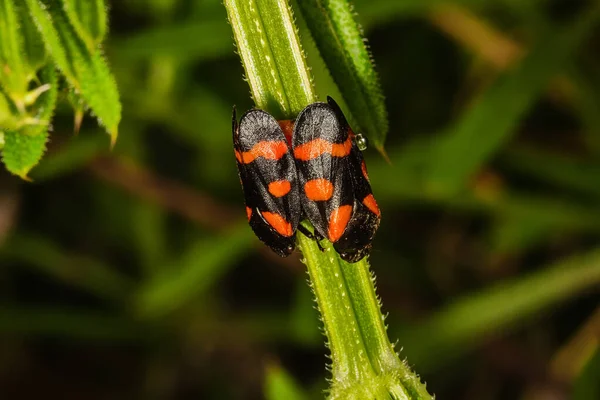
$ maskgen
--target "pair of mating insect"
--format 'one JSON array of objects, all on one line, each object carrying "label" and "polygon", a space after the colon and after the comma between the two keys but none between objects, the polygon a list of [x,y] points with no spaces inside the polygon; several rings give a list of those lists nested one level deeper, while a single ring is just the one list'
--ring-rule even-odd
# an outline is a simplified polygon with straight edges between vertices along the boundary
[{"label": "pair of mating insect", "polygon": [[317,102],[306,107],[297,117],[295,121],[278,121],[265,111],[254,109],[247,112],[242,116],[238,125],[234,108],[233,119],[233,140],[239,175],[245,196],[246,210],[249,223],[258,238],[280,256],[286,257],[295,249],[295,235],[297,229],[311,236],[299,223],[305,216],[314,226],[317,240],[327,238],[343,259],[349,262],[357,262],[369,253],[372,241],[380,222],[380,211],[372,193],[364,160],[355,135],[349,126],[341,110],[335,101],[329,97],[327,103]]}]

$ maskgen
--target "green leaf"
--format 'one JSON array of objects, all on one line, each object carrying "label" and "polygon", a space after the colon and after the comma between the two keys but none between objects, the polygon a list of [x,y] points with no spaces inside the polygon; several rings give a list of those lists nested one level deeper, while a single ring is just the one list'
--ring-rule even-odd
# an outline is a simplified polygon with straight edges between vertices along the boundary
[{"label": "green leaf", "polygon": [[18,9],[20,20],[20,24],[23,41],[22,46],[23,53],[26,64],[27,72],[29,80],[33,79],[38,70],[43,67],[46,61],[47,54],[40,34],[36,27],[34,22],[25,4],[20,4]]},{"label": "green leaf", "polygon": [[400,340],[403,344],[408,357],[422,369],[430,370],[444,362],[450,362],[479,344],[490,335],[502,333],[529,318],[564,302],[587,289],[597,287],[600,283],[600,248],[592,251],[567,258],[539,271],[517,279],[500,283],[488,289],[468,295],[456,301],[434,315],[426,322],[414,328],[400,333]]},{"label": "green leaf", "polygon": [[16,102],[20,111],[24,112],[24,106],[22,100],[27,90],[28,81],[24,63],[22,50],[23,40],[20,30],[18,13],[13,0],[0,0],[0,82],[9,96]]},{"label": "green leaf", "polygon": [[44,40],[46,48],[69,82],[81,96],[98,119],[99,123],[105,127],[110,134],[114,144],[118,133],[118,127],[121,117],[121,105],[115,81],[100,51],[90,52],[83,41],[79,37],[65,14],[64,10],[55,1],[47,4],[37,0],[26,0],[30,11]]},{"label": "green leaf", "polygon": [[580,43],[586,38],[598,17],[598,6],[590,10],[586,10],[574,24],[560,30],[546,32],[518,67],[513,71],[498,79],[483,95],[455,124],[446,134],[439,138],[428,158],[430,162],[427,180],[433,193],[449,192],[454,193],[458,192],[472,175],[515,133],[519,122],[534,103],[550,79],[563,68]]},{"label": "green leaf", "polygon": [[221,236],[215,236],[208,239],[202,238],[193,243],[184,254],[170,265],[164,269],[165,273],[155,277],[140,287],[137,296],[136,304],[138,312],[143,316],[149,318],[160,317],[176,310],[192,299],[202,296],[236,259],[248,251],[251,246],[255,244],[254,238],[246,223]]},{"label": "green leaf", "polygon": [[90,52],[94,52],[99,44],[103,41],[107,31],[107,8],[104,0],[62,0],[64,9],[69,21],[81,39],[84,41]]},{"label": "green leaf", "polygon": [[299,386],[287,372],[279,366],[275,365],[268,365],[267,368],[265,382],[265,398],[268,400],[299,400],[308,399],[308,396]]},{"label": "green leaf", "polygon": [[166,213],[163,208],[155,204],[144,201],[135,206],[132,211],[132,219],[131,230],[133,242],[139,256],[142,272],[147,277],[156,277],[164,263],[167,245],[166,234]]},{"label": "green leaf", "polygon": [[131,283],[129,279],[116,270],[95,259],[86,256],[70,254],[46,238],[35,234],[21,232],[10,237],[0,253],[1,260],[7,259],[21,261],[21,264],[44,274],[70,286],[78,288],[83,291],[93,294],[100,298],[109,300],[116,303],[122,303],[128,296],[131,290]]},{"label": "green leaf", "polygon": [[54,25],[52,19],[47,10],[47,6],[42,3],[41,0],[25,0],[29,11],[42,37],[46,49],[51,55],[56,64],[65,76],[70,80],[75,80],[75,72],[72,63],[72,57],[68,54],[62,39]]},{"label": "green leaf", "polygon": [[99,313],[95,310],[72,310],[62,307],[51,308],[44,306],[40,307],[0,307],[0,334],[5,335],[14,335],[19,337],[28,336],[56,337],[62,339],[67,338],[77,340],[134,343],[139,343],[152,338],[156,328],[150,329],[146,326],[129,318],[111,313]]},{"label": "green leaf", "polygon": [[[391,21],[397,20],[399,18],[409,18],[417,16],[425,16],[439,5],[446,5],[451,2],[447,0],[403,0],[399,1],[381,0],[355,0],[352,2],[355,7],[356,11],[363,21],[367,28],[377,26],[381,26]],[[519,0],[453,0],[451,3],[458,6],[463,6],[470,9],[481,10],[488,8],[496,10],[503,6],[510,1],[517,1],[521,7],[526,6],[531,9],[537,4],[548,0],[529,0],[526,2]]]},{"label": "green leaf", "polygon": [[[380,178],[372,181],[372,188],[382,206],[402,204],[406,206],[423,206],[440,207],[466,215],[487,215],[503,219],[535,221],[535,225],[551,226],[562,231],[575,229],[590,232],[598,232],[600,227],[600,210],[597,204],[581,204],[556,197],[532,194],[528,191],[518,190],[505,190],[489,196],[482,195],[474,190],[466,191],[459,196],[455,196],[449,193],[432,193],[424,189],[418,172],[427,158],[431,141],[420,138],[399,147],[390,149],[390,157],[393,162],[391,166],[382,160],[375,160],[369,166],[369,173]],[[385,184],[391,181],[400,182],[396,185]],[[546,235],[553,232],[546,229]]]},{"label": "green leaf", "polygon": [[233,31],[238,51],[245,69],[254,102],[258,108],[267,110],[278,119],[286,119],[295,118],[298,113],[308,105],[316,101],[312,82],[293,20],[291,8],[285,0],[225,0],[225,4]]},{"label": "green leaf", "polygon": [[162,26],[140,31],[130,36],[109,40],[111,53],[118,59],[128,62],[142,58],[149,58],[159,56],[166,56],[176,58],[180,60],[192,60],[196,61],[226,56],[232,53],[231,38],[231,29],[220,20],[205,22],[201,21],[181,22],[171,25]]},{"label": "green leaf", "polygon": [[18,131],[12,130],[8,130],[4,132],[4,147],[2,151],[2,159],[8,171],[20,177],[25,180],[30,180],[27,175],[31,168],[37,164],[43,155],[46,149],[46,142],[49,134],[45,131],[36,135],[31,135],[23,134]]},{"label": "green leaf", "polygon": [[588,160],[580,156],[566,156],[556,152],[542,151],[526,147],[519,147],[510,149],[500,158],[507,167],[522,174],[559,187],[591,196],[596,198],[600,198],[600,186],[597,179],[600,175],[600,163]]},{"label": "green leaf", "polygon": [[383,151],[383,147],[388,128],[388,120],[379,78],[376,72],[361,29],[354,17],[354,13],[347,0],[302,0],[297,2],[320,52],[346,103],[353,118],[355,131],[359,131],[366,134],[378,150]]},{"label": "green leaf", "polygon": [[[48,63],[40,72],[39,74],[41,86],[32,92],[37,92],[35,103],[33,104],[34,116],[38,123],[47,127],[50,123],[55,110],[58,93],[58,77],[54,66]],[[28,134],[33,134],[40,131],[45,130],[45,128],[37,127],[34,126],[30,128],[25,128]]]},{"label": "green leaf", "polygon": [[84,114],[87,108],[85,101],[80,94],[72,87],[70,87],[67,94],[67,99],[71,105],[73,109],[74,113],[74,133],[77,134],[79,133],[83,120]]},{"label": "green leaf", "polygon": [[489,241],[489,246],[492,253],[501,254],[515,254],[532,248],[544,241],[550,235],[557,236],[557,232],[567,233],[564,230],[554,225],[552,221],[537,218],[537,215],[531,215],[528,213],[498,213],[495,223],[491,229]]},{"label": "green leaf", "polygon": [[14,174],[19,176],[23,179],[28,180],[28,173],[40,160],[46,149],[46,142],[48,138],[48,127],[55,108],[58,92],[58,86],[56,72],[53,66],[49,64],[41,71],[40,76],[42,86],[47,85],[48,89],[39,95],[33,106],[36,113],[31,124],[25,125],[16,130],[6,130],[4,137],[5,144],[2,153],[3,161],[9,171]]},{"label": "green leaf", "polygon": [[16,110],[15,110],[13,105],[3,92],[4,91],[0,90],[0,132],[6,130],[17,129],[19,122]]}]

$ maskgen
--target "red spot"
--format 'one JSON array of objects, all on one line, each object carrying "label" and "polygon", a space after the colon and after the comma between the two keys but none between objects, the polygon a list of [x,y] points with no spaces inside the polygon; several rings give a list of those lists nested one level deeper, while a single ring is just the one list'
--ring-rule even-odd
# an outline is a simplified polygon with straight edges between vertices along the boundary
[{"label": "red spot", "polygon": [[283,236],[289,237],[293,235],[292,227],[290,223],[285,220],[280,214],[268,212],[260,212],[269,225],[274,228],[277,232]]},{"label": "red spot", "polygon": [[288,150],[288,146],[286,142],[282,141],[261,141],[253,146],[251,150],[239,153],[239,152],[236,153],[236,157],[240,163],[247,164],[251,163],[257,158],[261,157],[272,160],[278,160],[286,154]]},{"label": "red spot", "polygon": [[340,239],[344,232],[348,223],[349,223],[352,213],[352,205],[343,205],[333,211],[329,219],[328,236],[329,240],[334,243]]},{"label": "red spot", "polygon": [[278,122],[284,134],[289,145],[290,147],[292,144],[292,140],[294,121],[290,120],[280,120]]},{"label": "red spot", "polygon": [[367,170],[365,161],[363,159],[361,166],[361,168],[363,175],[367,181],[371,181],[369,179]]},{"label": "red spot", "polygon": [[246,206],[246,210],[248,221],[250,221],[252,214],[252,210],[251,208]]},{"label": "red spot", "polygon": [[287,180],[277,180],[279,181],[274,181],[268,184],[268,190],[270,194],[276,197],[282,197],[286,195],[291,189],[291,183]]},{"label": "red spot", "polygon": [[380,217],[381,213],[373,195],[374,194],[369,194],[364,198],[363,203],[369,210],[379,217]]},{"label": "red spot", "polygon": [[306,182],[304,189],[307,198],[313,201],[327,201],[332,197],[334,189],[333,184],[329,180],[320,178],[322,179],[316,179]]},{"label": "red spot", "polygon": [[340,144],[332,143],[323,139],[318,138],[298,146],[294,150],[294,157],[302,161],[307,161],[318,157],[324,154],[328,153],[335,157],[343,157],[349,155],[352,147],[352,141],[349,136],[346,141]]}]

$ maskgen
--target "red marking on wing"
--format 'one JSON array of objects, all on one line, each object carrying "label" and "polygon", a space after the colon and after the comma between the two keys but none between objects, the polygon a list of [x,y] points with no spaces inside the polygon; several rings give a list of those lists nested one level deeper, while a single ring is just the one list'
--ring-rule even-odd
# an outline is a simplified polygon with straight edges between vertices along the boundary
[{"label": "red marking on wing", "polygon": [[369,179],[367,170],[365,161],[363,159],[361,166],[361,168],[363,175],[367,181],[371,181]]},{"label": "red marking on wing", "polygon": [[380,217],[381,213],[373,195],[374,194],[369,194],[364,198],[363,203],[369,210],[379,217]]},{"label": "red marking on wing", "polygon": [[307,198],[313,201],[327,201],[332,197],[334,189],[333,184],[329,180],[320,178],[321,179],[316,179],[310,180],[305,184],[304,189]]},{"label": "red marking on wing", "polygon": [[253,146],[252,150],[241,152],[236,152],[236,157],[240,163],[247,164],[251,163],[257,158],[261,157],[272,160],[279,160],[288,152],[288,144],[284,141],[261,141]]},{"label": "red marking on wing", "polygon": [[289,193],[291,189],[291,185],[290,181],[286,180],[277,180],[279,181],[274,181],[269,183],[268,185],[268,189],[269,193],[275,197],[282,197]]},{"label": "red marking on wing", "polygon": [[307,143],[301,144],[294,149],[294,157],[302,161],[307,161],[318,157],[324,154],[328,153],[335,157],[343,157],[349,155],[352,147],[352,141],[349,136],[344,143],[338,144],[330,142],[320,138],[315,139]]},{"label": "red marking on wing", "polygon": [[291,223],[285,220],[280,214],[268,212],[260,212],[269,225],[274,228],[277,232],[283,236],[289,237],[293,235]]},{"label": "red marking on wing", "polygon": [[340,239],[344,232],[350,220],[352,213],[352,205],[343,205],[333,211],[329,219],[328,236],[329,240],[334,243]]},{"label": "red marking on wing", "polygon": [[248,221],[250,221],[252,214],[252,210],[251,208],[246,206],[246,210],[247,216]]}]

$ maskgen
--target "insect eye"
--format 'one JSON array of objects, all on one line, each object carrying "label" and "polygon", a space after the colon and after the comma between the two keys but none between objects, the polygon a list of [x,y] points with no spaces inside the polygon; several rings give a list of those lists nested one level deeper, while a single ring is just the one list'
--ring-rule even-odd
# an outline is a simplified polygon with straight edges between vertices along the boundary
[{"label": "insect eye", "polygon": [[358,133],[357,135],[356,133],[354,140],[359,150],[363,151],[367,149],[368,145],[368,140],[365,136],[360,133]]}]

